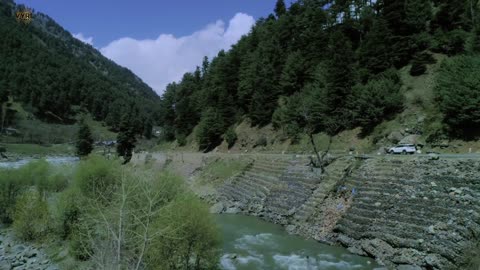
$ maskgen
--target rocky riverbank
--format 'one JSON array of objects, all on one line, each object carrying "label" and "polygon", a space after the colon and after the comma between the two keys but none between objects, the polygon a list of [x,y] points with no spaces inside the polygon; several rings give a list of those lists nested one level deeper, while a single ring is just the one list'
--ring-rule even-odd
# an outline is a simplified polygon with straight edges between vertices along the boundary
[{"label": "rocky riverbank", "polygon": [[48,257],[41,249],[21,242],[16,239],[9,230],[0,230],[0,270],[60,270]]},{"label": "rocky riverbank", "polygon": [[378,262],[392,269],[458,269],[466,264],[464,255],[475,246],[480,229],[480,184],[478,180],[480,169],[480,162],[476,160],[462,159],[433,159],[429,157],[411,157],[358,159],[348,157],[337,160],[328,167],[325,174],[319,174],[306,165],[306,160],[299,158],[270,159],[264,158],[256,160],[254,165],[239,175],[226,181],[224,185],[217,189],[217,195],[212,212],[241,213],[260,217],[268,221],[285,226],[287,231],[320,241],[345,246],[353,253],[376,258]]}]

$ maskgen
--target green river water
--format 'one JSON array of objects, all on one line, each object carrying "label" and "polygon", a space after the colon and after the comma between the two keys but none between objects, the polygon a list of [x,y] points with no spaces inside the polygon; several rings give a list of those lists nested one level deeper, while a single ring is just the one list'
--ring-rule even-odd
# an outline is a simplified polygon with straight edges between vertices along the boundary
[{"label": "green river water", "polygon": [[222,233],[224,243],[223,252],[220,264],[222,269],[229,270],[254,270],[258,269],[271,270],[314,270],[319,269],[323,270],[338,269],[374,269],[379,266],[371,259],[350,254],[346,249],[327,245],[319,243],[313,240],[306,240],[300,237],[287,234],[281,226],[269,223],[255,217],[239,215],[216,215],[216,219]]}]

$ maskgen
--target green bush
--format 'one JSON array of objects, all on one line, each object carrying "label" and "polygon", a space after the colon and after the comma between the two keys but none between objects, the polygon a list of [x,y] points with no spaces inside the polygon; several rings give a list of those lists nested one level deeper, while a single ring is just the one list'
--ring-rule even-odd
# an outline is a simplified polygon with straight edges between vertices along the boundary
[{"label": "green bush", "polygon": [[17,169],[8,169],[0,170],[0,221],[7,224],[12,223],[15,204],[18,196],[30,186],[43,183],[47,176],[47,169],[45,165],[42,161],[34,162]]},{"label": "green bush", "polygon": [[77,259],[83,261],[89,260],[92,253],[93,255],[93,250],[92,243],[84,236],[92,233],[87,227],[83,226],[75,226],[70,237],[68,242],[69,252]]},{"label": "green bush", "polygon": [[43,200],[39,192],[35,190],[28,190],[21,195],[16,202],[13,225],[13,229],[17,236],[24,240],[30,241],[33,240],[39,240],[47,236],[51,228],[51,221],[48,209],[47,202]]},{"label": "green bush", "polygon": [[187,144],[186,135],[182,134],[178,134],[176,137],[178,145],[181,146],[185,146]]},{"label": "green bush", "polygon": [[266,137],[263,135],[257,139],[255,143],[254,147],[263,146],[263,147],[267,146],[268,142]]},{"label": "green bush", "polygon": [[228,147],[229,148],[231,148],[235,143],[237,139],[237,135],[234,129],[235,128],[229,128],[226,132],[224,136],[226,143],[227,141]]},{"label": "green bush", "polygon": [[219,255],[220,238],[214,221],[212,217],[209,213],[206,205],[193,195],[187,194],[179,197],[169,205],[161,210],[160,216],[163,217],[156,220],[154,227],[156,231],[164,231],[161,237],[155,238],[147,252],[145,260],[147,264],[155,266],[153,269],[182,269],[215,269],[218,263]]},{"label": "green bush", "polygon": [[97,156],[92,156],[85,160],[80,162],[76,170],[74,179],[76,186],[80,189],[81,193],[87,197],[97,199],[103,203],[108,203],[109,200],[116,187],[121,170],[120,166],[117,162]]},{"label": "green bush", "polygon": [[70,237],[76,226],[79,222],[81,217],[83,207],[82,206],[83,197],[79,190],[75,188],[71,188],[61,193],[56,205],[57,211],[56,221],[58,222],[58,229],[60,237],[64,240]]},{"label": "green bush", "polygon": [[469,34],[463,30],[457,29],[452,31],[446,32],[439,30],[434,35],[435,38],[433,46],[433,50],[436,52],[448,54],[450,56],[458,54],[464,52],[465,50],[466,41],[468,40]]},{"label": "green bush", "polygon": [[425,73],[427,70],[427,68],[425,64],[420,61],[416,60],[415,59],[412,63],[412,65],[410,71],[410,75],[413,76],[419,76],[425,74]]},{"label": "green bush", "polygon": [[68,176],[64,174],[60,173],[55,173],[57,174],[53,174],[48,177],[48,183],[47,190],[53,192],[60,192],[67,188],[69,183]]},{"label": "green bush", "polygon": [[18,196],[24,191],[27,186],[21,179],[21,178],[16,175],[14,170],[2,170],[0,173],[0,222],[4,223],[9,224],[13,221],[13,215],[15,203]]}]

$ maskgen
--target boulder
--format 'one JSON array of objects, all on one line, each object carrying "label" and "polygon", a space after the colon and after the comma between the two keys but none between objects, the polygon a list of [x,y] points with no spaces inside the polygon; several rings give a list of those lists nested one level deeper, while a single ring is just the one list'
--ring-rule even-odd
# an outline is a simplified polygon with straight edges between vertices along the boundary
[{"label": "boulder", "polygon": [[418,145],[423,147],[426,143],[422,140],[420,135],[408,135],[400,140],[399,144],[413,144]]},{"label": "boulder", "polygon": [[401,141],[404,137],[401,132],[397,131],[392,131],[387,137],[387,138],[391,143],[396,144]]},{"label": "boulder", "polygon": [[225,207],[223,203],[221,202],[219,202],[210,207],[210,213],[214,214],[218,214],[223,212],[225,209]]}]

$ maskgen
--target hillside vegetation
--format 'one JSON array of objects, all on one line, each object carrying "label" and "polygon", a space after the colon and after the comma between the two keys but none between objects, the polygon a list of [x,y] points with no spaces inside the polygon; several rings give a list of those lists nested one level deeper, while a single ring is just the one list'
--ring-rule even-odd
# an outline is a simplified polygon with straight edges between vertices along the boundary
[{"label": "hillside vegetation", "polygon": [[2,106],[2,127],[11,126],[17,127],[18,109],[13,108],[13,103],[8,101],[9,97],[20,104],[28,113],[45,122],[60,124],[72,124],[79,113],[90,113],[96,121],[105,121],[112,130],[118,130],[122,117],[126,115],[138,134],[142,134],[144,130],[148,130],[158,118],[157,114],[159,98],[153,90],[127,69],[119,66],[101,55],[95,48],[79,41],[45,14],[34,13],[31,24],[23,24],[16,21],[15,11],[25,9],[25,6],[17,5],[11,0],[0,0],[0,69],[0,102]]},{"label": "hillside vegetation", "polygon": [[192,137],[200,150],[212,150],[224,141],[235,148],[239,123],[249,123],[260,130],[269,125],[286,140],[302,142],[304,136],[310,137],[319,132],[334,135],[353,129],[357,140],[369,136],[374,144],[387,135],[384,130],[392,131],[403,122],[415,121],[411,134],[422,135],[429,144],[435,145],[446,139],[475,139],[480,126],[480,87],[477,81],[480,23],[477,18],[480,7],[478,1],[468,0],[454,2],[443,0],[324,1],[304,0],[294,2],[287,8],[282,0],[278,0],[273,14],[258,20],[253,29],[228,51],[222,51],[210,61],[206,57],[201,67],[190,73],[186,73],[180,82],[169,84],[161,98],[160,122],[163,126],[163,140],[177,141],[177,145],[191,144]]}]

